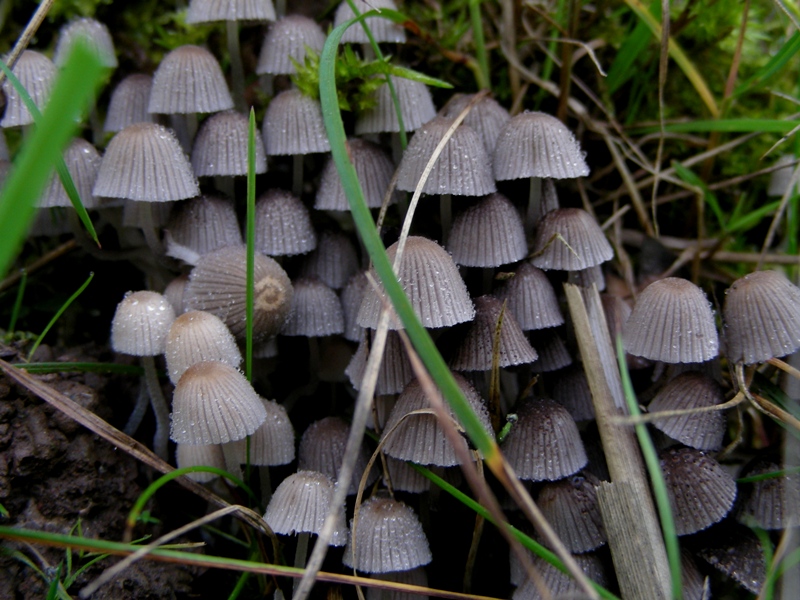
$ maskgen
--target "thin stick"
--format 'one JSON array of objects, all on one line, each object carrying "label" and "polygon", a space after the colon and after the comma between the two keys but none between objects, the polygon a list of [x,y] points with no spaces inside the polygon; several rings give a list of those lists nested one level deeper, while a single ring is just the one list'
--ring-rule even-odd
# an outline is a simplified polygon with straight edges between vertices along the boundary
[{"label": "thin stick", "polygon": [[[43,0],[27,24],[5,61],[9,68],[13,68],[22,52],[25,50],[49,11],[56,0]],[[5,78],[5,73],[0,71],[0,84]]]},{"label": "thin stick", "polygon": [[170,422],[168,406],[163,394],[156,370],[154,356],[142,356],[141,359],[145,374],[145,378],[149,394],[150,400],[156,419],[156,429],[154,437],[153,446],[154,451],[161,459],[166,461],[168,457],[169,424]]},{"label": "thin stick", "polygon": [[[77,241],[73,238],[55,248],[39,258],[28,266],[24,267],[24,271],[29,275],[78,247]],[[0,282],[0,292],[17,283],[22,278],[23,269],[21,269]]]}]

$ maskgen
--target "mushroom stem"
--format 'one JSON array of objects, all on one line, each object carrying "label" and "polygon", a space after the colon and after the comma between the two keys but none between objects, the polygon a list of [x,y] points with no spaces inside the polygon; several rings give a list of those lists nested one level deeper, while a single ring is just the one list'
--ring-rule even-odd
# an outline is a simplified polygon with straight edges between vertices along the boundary
[{"label": "mushroom stem", "polygon": [[161,241],[155,224],[154,211],[154,203],[148,202],[142,214],[144,220],[142,224],[142,229],[148,246],[156,257],[164,256],[165,251]]},{"label": "mushroom stem", "polygon": [[442,232],[442,245],[446,245],[448,240],[452,222],[452,198],[451,194],[442,194],[440,197],[440,216]]},{"label": "mushroom stem", "polygon": [[277,18],[283,17],[286,13],[286,0],[275,0],[274,5]]},{"label": "mushroom stem", "polygon": [[234,102],[237,111],[242,112],[246,111],[245,96],[245,79],[239,40],[239,29],[237,21],[226,21],[226,34],[229,57],[231,66],[232,82],[232,90]]},{"label": "mushroom stem", "polygon": [[136,403],[132,412],[123,430],[126,435],[133,436],[136,432],[142,421],[150,402],[149,401],[149,396],[144,378],[142,378]]},{"label": "mushroom stem", "polygon": [[303,160],[304,156],[298,154],[293,156],[293,176],[292,193],[299,198],[302,198],[303,184]]},{"label": "mushroom stem", "polygon": [[142,363],[145,373],[145,379],[150,398],[150,402],[154,412],[156,420],[156,429],[154,437],[153,446],[154,451],[162,460],[167,460],[167,454],[169,430],[169,409],[163,394],[158,378],[155,366],[155,361],[153,356],[142,356]]},{"label": "mushroom stem", "polygon": [[272,488],[270,470],[270,466],[259,466],[259,475],[261,498],[262,505],[267,505],[272,497]]},{"label": "mushroom stem", "polygon": [[[301,569],[305,567],[308,548],[309,534],[310,533],[305,532],[298,534],[298,540],[295,554],[294,567]],[[296,592],[300,582],[300,578],[294,578],[293,594]]]},{"label": "mushroom stem", "polygon": [[529,198],[526,216],[526,230],[530,236],[540,216],[541,199],[542,191],[542,179],[538,177],[530,177],[530,185]]}]

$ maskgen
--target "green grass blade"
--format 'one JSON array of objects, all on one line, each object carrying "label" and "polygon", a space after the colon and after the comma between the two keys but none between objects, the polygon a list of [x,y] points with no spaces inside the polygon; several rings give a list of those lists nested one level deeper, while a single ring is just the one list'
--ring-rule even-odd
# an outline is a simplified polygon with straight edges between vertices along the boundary
[{"label": "green grass blade", "polygon": [[701,190],[703,194],[704,201],[708,204],[715,216],[721,231],[726,232],[726,216],[720,205],[716,196],[695,173],[677,161],[673,161],[672,166],[675,170],[676,174],[685,182]]},{"label": "green grass blade", "polygon": [[483,20],[480,8],[481,0],[469,0],[469,7],[473,39],[475,46],[479,69],[476,76],[479,89],[491,89],[489,63],[483,31]]},{"label": "green grass blade", "polygon": [[635,75],[634,63],[643,53],[651,39],[651,34],[649,29],[643,22],[639,21],[632,32],[625,38],[615,59],[608,71],[606,82],[609,92],[613,93],[628,81]]},{"label": "green grass blade", "polygon": [[91,363],[69,362],[43,362],[39,363],[25,363],[12,365],[31,373],[40,374],[70,372],[85,372],[108,373],[131,375],[140,376],[144,375],[144,370],[141,366],[112,363]]},{"label": "green grass blade", "polygon": [[739,217],[734,220],[733,218],[728,222],[727,232],[730,234],[746,232],[760,223],[764,218],[778,209],[781,203],[779,200],[771,203],[761,206],[745,215]]},{"label": "green grass blade", "polygon": [[771,78],[783,69],[786,65],[800,50],[800,32],[795,32],[772,58],[755,74],[737,87],[734,91],[733,96],[738,96],[754,90],[762,86]]},{"label": "green grass blade", "polygon": [[[699,120],[664,124],[664,131],[675,133],[703,133],[710,132],[739,133],[773,133],[784,134],[788,133],[800,125],[800,121],[793,120],[741,118],[739,119]],[[639,134],[656,133],[660,131],[659,126],[649,126],[645,127],[631,127],[631,133]]]},{"label": "green grass blade", "polygon": [[3,225],[4,236],[0,236],[0,276],[5,274],[23,240],[29,225],[33,218],[35,205],[44,190],[53,167],[60,159],[63,164],[62,152],[75,132],[78,120],[93,98],[95,90],[105,71],[97,56],[81,43],[76,43],[65,65],[55,81],[50,100],[37,126],[21,148],[0,196],[0,221]]},{"label": "green grass blade", "polygon": [[19,287],[15,299],[6,335],[9,337],[13,335],[22,305],[22,303],[27,283],[27,271],[22,268]]}]

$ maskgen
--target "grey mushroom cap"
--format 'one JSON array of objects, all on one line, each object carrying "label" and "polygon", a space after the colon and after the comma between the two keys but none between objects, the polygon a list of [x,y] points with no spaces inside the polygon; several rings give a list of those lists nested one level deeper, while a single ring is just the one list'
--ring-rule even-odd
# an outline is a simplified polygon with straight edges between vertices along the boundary
[{"label": "grey mushroom cap", "polygon": [[297,14],[293,14],[282,17],[270,25],[261,48],[256,69],[256,74],[295,74],[295,67],[291,59],[295,59],[299,64],[303,65],[307,46],[320,55],[325,41],[325,34],[315,21],[307,17]]},{"label": "grey mushroom cap", "polygon": [[[235,111],[224,111],[206,119],[197,134],[193,146],[191,160],[194,171],[198,177],[209,176],[233,176],[248,175],[248,133],[249,121],[247,117]],[[255,173],[259,174],[267,172],[267,163],[263,143],[260,136],[255,137]]]},{"label": "grey mushroom cap", "polygon": [[564,321],[554,289],[547,276],[542,270],[532,265],[528,260],[515,267],[515,275],[502,286],[497,293],[499,299],[507,301],[507,308],[514,316],[524,331],[543,329],[562,325]]},{"label": "grey mushroom cap", "polygon": [[340,289],[344,287],[351,276],[358,272],[359,266],[356,248],[348,236],[343,233],[326,229],[320,236],[316,249],[306,258],[301,267],[301,276],[318,278],[334,289]]},{"label": "grey mushroom cap", "polygon": [[740,585],[754,594],[759,594],[765,581],[767,573],[765,554],[760,540],[750,528],[734,524],[732,526],[715,528],[715,535],[706,535],[702,545],[697,554],[705,561],[719,571],[730,577]]},{"label": "grey mushroom cap", "polygon": [[[375,208],[382,206],[385,195],[394,173],[395,167],[389,155],[377,145],[367,141],[356,138],[352,138],[347,141],[348,152],[354,166],[368,207]],[[322,174],[316,197],[314,208],[320,210],[350,211],[350,206],[334,162],[331,157],[326,163]],[[390,204],[396,202],[398,193],[394,192],[390,198]]]},{"label": "grey mushroom cap", "polygon": [[366,275],[366,271],[360,271],[350,277],[340,294],[345,323],[345,329],[343,333],[344,338],[350,341],[359,342],[363,339],[365,330],[357,322],[357,317],[360,306],[369,284]]},{"label": "grey mushroom cap", "polygon": [[272,0],[191,0],[186,18],[187,24],[226,21],[273,21],[277,17]]},{"label": "grey mushroom cap", "polygon": [[168,377],[173,384],[177,384],[184,372],[193,364],[209,360],[214,360],[226,363],[235,368],[239,367],[242,361],[242,357],[234,337],[221,319],[211,313],[200,311],[188,311],[177,317],[173,322],[166,337],[164,353],[166,360]]},{"label": "grey mushroom cap", "polygon": [[314,250],[317,245],[317,235],[313,228],[309,212],[301,200],[286,190],[273,189],[267,191],[259,197],[256,206],[256,221],[255,244],[259,251],[270,256],[280,256],[304,254]]},{"label": "grey mushroom cap", "polygon": [[[365,20],[365,25],[369,27],[375,42],[405,43],[406,39],[405,32],[402,27],[387,19],[379,17],[371,17]],[[362,0],[355,0],[354,4],[361,14],[376,9],[386,9],[397,10],[397,4],[392,0],[370,0],[366,2]],[[364,29],[359,23],[345,30],[340,43],[349,43],[370,44],[369,40]],[[334,16],[334,28],[355,17],[355,13],[346,0],[343,0],[338,6]]]},{"label": "grey mushroom cap", "polygon": [[[429,90],[423,83],[400,77],[390,76],[398,97],[405,130],[409,132],[416,130],[436,116],[436,110]],[[358,116],[355,127],[355,134],[360,135],[371,133],[399,132],[400,128],[394,103],[388,85],[384,84],[379,87],[376,93],[377,97],[377,102],[375,106],[362,112]]]},{"label": "grey mushroom cap", "polygon": [[559,373],[553,388],[553,399],[568,410],[576,422],[587,421],[595,419],[595,413],[589,384],[582,366],[572,366]]},{"label": "grey mushroom cap", "polygon": [[615,253],[596,220],[586,211],[576,208],[560,208],[547,213],[537,224],[533,246],[534,257],[531,262],[540,269],[574,271],[586,269],[612,259]]},{"label": "grey mushroom cap", "polygon": [[[465,118],[464,123],[474,129],[480,134],[488,154],[493,154],[496,142],[504,126],[511,118],[509,112],[490,96],[484,96],[481,100],[477,101]],[[456,118],[472,100],[475,94],[455,94],[441,110],[441,114],[448,118]]]},{"label": "grey mushroom cap", "polygon": [[111,346],[114,351],[137,356],[156,356],[163,353],[168,332],[175,319],[175,313],[170,303],[160,294],[150,291],[127,292],[123,299],[117,306],[112,322],[111,337]]},{"label": "grey mushroom cap", "polygon": [[293,293],[291,306],[289,314],[281,329],[281,335],[288,336],[320,337],[342,333],[344,329],[344,319],[340,302],[335,292],[323,282],[314,278],[298,278],[293,281]]},{"label": "grey mushroom cap", "polygon": [[[172,213],[167,225],[168,234],[167,256],[175,256],[172,246],[178,246],[200,256],[227,246],[242,244],[242,238],[233,202],[225,198],[203,195],[180,204]],[[188,262],[196,265],[196,259]]]},{"label": "grey mushroom cap", "polygon": [[[390,394],[399,394],[414,377],[414,373],[401,339],[396,331],[389,331],[387,336],[383,359],[381,363],[376,384],[375,393],[379,395]],[[358,347],[345,371],[354,389],[359,390],[365,373],[370,347],[368,336],[362,336]]]},{"label": "grey mushroom cap", "polygon": [[582,553],[594,550],[605,544],[607,540],[597,500],[596,487],[600,483],[598,479],[589,473],[585,472],[559,481],[545,484],[539,493],[537,501],[546,520],[552,525],[555,532],[571,553]]},{"label": "grey mushroom cap", "polygon": [[[51,60],[41,53],[31,50],[25,50],[19,57],[12,71],[29,94],[35,104],[41,111],[47,103],[56,73],[56,66]],[[5,128],[28,125],[33,122],[33,118],[14,87],[6,77],[2,84],[2,90],[5,95],[5,112],[0,123],[0,127]]]},{"label": "grey mushroom cap", "polygon": [[100,59],[103,65],[110,68],[116,68],[118,63],[113,42],[109,31],[106,25],[92,18],[80,18],[70,22],[61,28],[54,53],[53,62],[60,67],[64,64],[76,40],[81,39],[93,50]]},{"label": "grey mushroom cap", "polygon": [[[785,473],[781,475],[746,483],[740,483],[741,496],[736,518],[740,523],[768,530],[777,530],[797,526],[800,513],[800,484],[797,473]],[[785,469],[775,461],[763,456],[751,462],[742,472],[741,478],[772,474],[778,474]]]},{"label": "grey mushroom cap", "polygon": [[[262,403],[268,416],[251,437],[250,442],[250,464],[260,466],[270,466],[285,465],[291,463],[295,457],[295,438],[294,429],[285,408],[276,402],[261,398]],[[240,463],[245,465],[248,461],[246,440],[238,440],[230,443],[234,455],[238,454]]]},{"label": "grey mushroom cap", "polygon": [[[531,556],[534,566],[539,571],[552,598],[583,600],[588,597],[582,595],[582,589],[578,583],[571,575],[564,573],[542,559]],[[589,580],[603,586],[608,586],[608,577],[599,555],[592,553],[574,555],[573,558]],[[512,600],[542,600],[539,590],[532,580],[526,578],[520,564],[516,567],[512,566],[512,570],[517,570],[519,579],[519,586],[511,596]],[[518,560],[512,551],[511,556],[512,565]]]},{"label": "grey mushroom cap", "polygon": [[324,125],[320,102],[304,95],[297,89],[290,89],[280,93],[272,99],[265,114],[262,130],[265,149],[268,156],[279,155],[302,155],[330,151],[330,145]]},{"label": "grey mushroom cap", "polygon": [[[80,138],[75,138],[65,152],[64,159],[66,165],[81,199],[83,206],[88,209],[97,208],[99,201],[93,196],[92,192],[102,160],[101,156],[95,147],[87,141]],[[39,208],[61,206],[71,208],[72,204],[57,173],[53,173],[46,189],[39,201]]]},{"label": "grey mushroom cap", "polygon": [[154,122],[155,117],[147,111],[152,84],[152,76],[144,74],[134,74],[127,77],[118,83],[111,94],[104,124],[104,132],[118,132],[130,125],[142,122]]},{"label": "grey mushroom cap", "polygon": [[542,373],[556,371],[572,364],[572,358],[567,347],[560,330],[556,328],[548,328],[548,329],[532,331],[529,334],[529,338],[532,345],[536,348],[539,355],[538,359],[533,365],[533,372],[538,373]]}]

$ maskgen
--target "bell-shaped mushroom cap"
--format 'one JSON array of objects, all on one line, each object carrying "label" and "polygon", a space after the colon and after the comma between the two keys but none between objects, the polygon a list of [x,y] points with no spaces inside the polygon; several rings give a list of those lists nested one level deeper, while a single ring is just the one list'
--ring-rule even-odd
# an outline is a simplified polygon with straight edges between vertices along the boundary
[{"label": "bell-shaped mushroom cap", "polygon": [[448,249],[452,254],[456,264],[475,267],[493,267],[521,261],[528,253],[523,222],[513,205],[506,197],[498,193],[493,193],[458,215],[453,223],[448,242]]},{"label": "bell-shaped mushroom cap", "polygon": [[547,213],[538,224],[536,228],[532,262],[535,266],[545,270],[556,270],[575,271],[585,269],[612,259],[614,251],[598,224],[590,214],[582,209],[574,208],[560,208]]},{"label": "bell-shaped mushroom cap", "polygon": [[[400,393],[413,378],[414,373],[398,333],[394,331],[389,331],[387,336],[383,359],[381,363],[376,384],[375,394],[381,395]],[[370,345],[368,338],[363,336],[356,351],[347,367],[346,372],[355,390],[360,390],[366,367]]]},{"label": "bell-shaped mushroom cap", "polygon": [[321,235],[316,249],[306,258],[301,267],[301,275],[307,277],[317,277],[333,289],[341,289],[347,282],[359,269],[359,263],[355,247],[348,236],[343,233],[329,230],[324,230]]},{"label": "bell-shaped mushroom cap", "polygon": [[406,571],[429,563],[432,557],[423,528],[412,508],[401,502],[387,498],[373,496],[363,503],[358,513],[358,522],[351,521],[351,535],[344,552],[343,561],[345,565],[366,573],[382,573],[398,571]]},{"label": "bell-shaped mushroom cap", "polygon": [[153,122],[155,117],[147,111],[152,84],[152,76],[144,74],[134,74],[128,76],[117,84],[112,93],[109,102],[104,125],[104,132],[118,132],[130,125],[142,122]]},{"label": "bell-shaped mushroom cap", "polygon": [[114,68],[118,66],[114,45],[109,31],[106,25],[92,18],[80,18],[70,22],[61,28],[52,61],[59,67],[63,66],[76,40],[81,39],[92,49],[105,67]]},{"label": "bell-shaped mushroom cap", "polygon": [[155,356],[163,353],[168,332],[175,318],[175,313],[170,303],[160,294],[150,291],[127,292],[122,301],[118,304],[112,321],[111,338],[111,346],[114,351],[137,356]]},{"label": "bell-shaped mushroom cap", "polygon": [[559,374],[555,381],[552,392],[553,399],[567,409],[576,422],[587,421],[595,419],[595,413],[591,393],[586,376],[581,366],[572,366]]},{"label": "bell-shaped mushroom cap", "polygon": [[581,287],[588,288],[595,286],[600,293],[606,289],[606,283],[604,273],[601,265],[595,265],[584,269],[573,271],[569,271],[568,276],[568,282]]},{"label": "bell-shaped mushroom cap", "polygon": [[595,549],[605,544],[607,540],[597,500],[596,487],[601,482],[590,473],[586,472],[559,481],[545,484],[539,493],[537,502],[547,522],[551,524],[556,534],[571,553],[584,553]]},{"label": "bell-shaped mushroom cap", "polygon": [[[409,236],[407,240],[398,274],[398,280],[409,298],[417,316],[425,328],[445,327],[474,319],[475,310],[465,285],[454,262],[448,253],[434,241],[419,236]],[[376,328],[384,298],[385,292],[379,293],[368,287],[359,311],[358,322],[363,327]],[[397,251],[397,242],[387,249],[389,260],[393,262]],[[394,315],[389,324],[390,329],[398,329],[402,327],[398,317]],[[377,276],[373,269],[371,273],[377,280]]]},{"label": "bell-shaped mushroom cap", "polygon": [[640,293],[632,312],[624,327],[623,335],[626,350],[631,354],[649,359],[672,363],[704,362],[717,356],[719,348],[718,336],[710,303],[701,289],[688,280],[671,277],[652,283]]},{"label": "bell-shaped mushroom cap", "polygon": [[536,373],[543,373],[555,371],[571,365],[573,361],[564,341],[560,330],[556,328],[547,328],[549,329],[531,331],[529,335],[531,343],[537,350],[539,356],[537,361],[533,365],[533,371]]},{"label": "bell-shaped mushroom cap", "polygon": [[514,409],[519,418],[505,439],[503,447],[504,454],[517,475],[520,479],[538,481],[554,481],[576,473],[587,464],[588,459],[576,425],[566,408],[551,400],[527,398]]},{"label": "bell-shaped mushroom cap", "polygon": [[[454,466],[460,462],[455,450],[447,438],[435,414],[421,414],[405,417],[413,411],[430,408],[430,404],[420,383],[415,379],[407,385],[394,407],[383,432],[383,437],[386,441],[383,449],[386,454],[402,460],[408,460],[420,464],[432,464],[440,466]],[[492,431],[488,413],[484,402],[476,390],[460,375],[453,373],[455,380],[487,432]],[[462,441],[465,447],[467,441]]]},{"label": "bell-shaped mushroom cap", "polygon": [[212,360],[223,362],[235,368],[239,367],[242,361],[242,357],[234,338],[223,321],[211,313],[200,311],[189,311],[176,318],[169,329],[165,344],[165,355],[169,380],[176,385],[184,372],[195,363]]},{"label": "bell-shaped mushroom cap", "polygon": [[241,439],[253,434],[268,416],[263,404],[247,379],[235,368],[219,361],[205,361],[193,365],[184,372],[175,388],[173,396],[171,431],[170,436],[176,443],[196,445],[221,444]]},{"label": "bell-shaped mushroom cap", "polygon": [[516,267],[514,276],[505,283],[499,290],[497,294],[498,298],[507,302],[507,309],[513,314],[523,331],[543,329],[562,325],[564,321],[555,292],[552,285],[543,271],[533,266],[529,261],[525,261]]},{"label": "bell-shaped mushroom cap", "polygon": [[190,264],[196,264],[198,257],[223,247],[242,244],[242,239],[233,202],[224,198],[203,195],[180,204],[171,215],[167,226],[168,232],[168,240],[167,255],[182,258],[186,251],[198,255]]},{"label": "bell-shaped mushroom cap", "polygon": [[272,99],[265,114],[262,131],[267,156],[280,155],[302,155],[330,151],[330,146],[323,121],[321,105],[318,100],[305,96],[299,89],[290,89],[282,92]]},{"label": "bell-shaped mushroom cap", "polygon": [[682,583],[682,595],[685,600],[709,600],[711,596],[709,584],[709,578],[704,575],[700,570],[691,552],[685,548],[681,548],[680,563]]},{"label": "bell-shaped mushroom cap", "polygon": [[233,108],[233,101],[220,66],[215,57],[206,49],[193,45],[185,45],[174,49],[165,56],[154,74],[148,109],[149,113],[173,114],[210,113]]},{"label": "bell-shaped mushroom cap", "polygon": [[800,348],[800,290],[778,271],[761,271],[749,274],[735,281],[727,291],[724,308],[724,331],[725,353],[730,361],[752,364],[789,354]]},{"label": "bell-shaped mushroom cap", "polygon": [[[335,490],[335,483],[329,476],[314,471],[302,470],[285,478],[275,491],[268,505],[264,518],[274,532],[284,535],[292,535],[298,533],[308,533],[319,534],[330,509]],[[343,504],[337,512],[337,524],[330,543],[334,546],[343,546],[348,534],[345,519],[345,508]]]},{"label": "bell-shaped mushroom cap", "polygon": [[[326,417],[310,424],[301,437],[298,454],[298,469],[318,471],[338,481],[340,470],[349,434],[349,424],[337,417]],[[360,480],[365,472],[370,458],[370,454],[362,442],[358,455],[348,490],[348,495],[353,495],[357,493]],[[377,478],[377,474],[373,468],[367,478],[367,485],[371,485]]]},{"label": "bell-shaped mushroom cap", "polygon": [[[582,595],[582,589],[579,584],[570,574],[564,573],[549,563],[540,558],[532,556],[534,566],[541,575],[545,586],[550,592],[552,598],[582,600],[587,597]],[[608,586],[608,578],[602,560],[594,553],[573,555],[573,558],[589,580],[603,586]],[[512,595],[512,600],[543,600],[538,588],[531,579],[526,579],[521,565],[516,567],[519,586]],[[511,556],[512,566],[517,559],[512,551]]]},{"label": "bell-shaped mushroom cap", "polygon": [[[435,117],[436,112],[430,92],[423,83],[400,77],[390,76],[399,101],[404,127],[407,132],[415,131],[422,125]],[[358,115],[355,127],[355,134],[360,135],[371,133],[399,132],[400,128],[394,103],[388,85],[384,84],[379,87],[376,93],[377,97],[376,105]]]},{"label": "bell-shaped mushroom cap", "polygon": [[[426,181],[422,191],[427,194],[446,194],[470,196],[481,196],[497,191],[491,171],[491,163],[479,134],[468,126],[462,124],[455,131],[441,152]],[[421,127],[414,135],[404,153],[398,169],[397,190],[412,192],[415,190],[428,162],[434,151],[454,121],[441,117],[436,117]]]},{"label": "bell-shaped mushroom cap", "polygon": [[295,67],[291,59],[295,59],[299,64],[303,65],[307,46],[320,55],[325,41],[325,35],[321,28],[313,19],[297,14],[293,14],[282,17],[270,25],[261,48],[256,69],[256,74],[285,74],[290,75],[295,73]]},{"label": "bell-shaped mushroom cap", "polygon": [[[243,339],[246,332],[246,251],[244,246],[229,246],[204,255],[192,271],[187,292],[191,309],[209,311],[221,318],[237,338]],[[292,285],[284,270],[273,259],[256,252],[254,268],[254,309],[253,332],[256,341],[278,333],[288,315],[292,297]]]},{"label": "bell-shaped mushroom cap", "polygon": [[[349,154],[354,166],[368,207],[375,208],[382,206],[383,200],[390,182],[393,176],[395,168],[389,155],[378,146],[370,142],[356,138],[351,138],[347,143]],[[349,211],[350,207],[335,164],[330,157],[324,167],[316,197],[314,208],[320,210]],[[390,203],[394,203],[396,199],[396,193],[392,193]]]},{"label": "bell-shaped mushroom cap", "polygon": [[[295,457],[295,438],[294,429],[284,407],[274,401],[267,400],[261,399],[267,414],[265,420],[250,438],[250,464],[260,466],[272,466],[289,464]],[[247,460],[247,454],[246,439],[230,442],[234,455],[238,455],[241,464],[245,464]]]},{"label": "bell-shaped mushroom cap", "polygon": [[309,212],[301,200],[287,191],[276,189],[272,189],[267,191],[259,197],[256,207],[256,222],[255,243],[258,250],[266,255],[278,256],[302,254],[312,251],[317,245],[317,237],[312,225]]},{"label": "bell-shaped mushroom cap", "polygon": [[343,333],[343,337],[350,341],[358,342],[363,339],[365,330],[357,322],[357,317],[359,309],[365,293],[368,282],[365,271],[359,271],[348,280],[340,295],[345,324],[345,328]]},{"label": "bell-shaped mushroom cap", "polygon": [[[44,55],[38,52],[26,49],[19,57],[12,71],[31,97],[35,105],[42,110],[47,102],[56,73],[56,67],[52,61]],[[34,121],[13,85],[6,77],[2,84],[2,90],[6,97],[5,113],[0,123],[0,127],[5,128],[27,125]]]},{"label": "bell-shaped mushroom cap", "polygon": [[[663,387],[649,405],[648,410],[652,415],[662,411],[680,410],[714,406],[724,402],[724,395],[719,385],[711,377],[696,371],[689,371],[677,376]],[[688,446],[703,450],[716,450],[721,448],[725,429],[725,415],[718,411],[661,418],[653,421],[652,425],[672,438]]]},{"label": "bell-shaped mushroom cap", "polygon": [[301,277],[293,282],[293,296],[289,315],[281,329],[281,334],[287,336],[321,337],[343,333],[344,328],[344,320],[339,299],[335,292],[319,279]]},{"label": "bell-shaped mushroom cap", "polygon": [[451,368],[458,371],[488,371],[492,369],[494,342],[500,314],[504,312],[498,347],[499,355],[499,366],[503,368],[516,365],[532,363],[538,358],[538,354],[530,344],[511,313],[503,310],[503,302],[490,296],[482,296],[474,300],[476,311],[475,318],[469,325],[467,332],[450,364]]},{"label": "bell-shaped mushroom cap", "polygon": [[730,511],[736,497],[736,484],[734,480],[719,463],[701,451],[684,447],[672,447],[660,452],[660,462],[675,522],[676,533],[680,536],[694,533],[707,528],[723,519]]},{"label": "bell-shaped mushroom cap", "polygon": [[[424,568],[421,567],[405,571],[392,572],[384,574],[374,574],[373,578],[386,581],[423,587],[428,587],[428,579],[426,574]],[[423,600],[427,597],[395,589],[383,589],[376,587],[368,587],[366,594],[366,600]]]},{"label": "bell-shaped mushroom cap", "polygon": [[[92,193],[102,158],[94,146],[82,138],[75,138],[65,152],[64,160],[85,208],[97,208],[98,202]],[[72,204],[57,173],[53,173],[48,185],[39,201],[39,208],[46,208],[58,206],[71,208]]]},{"label": "bell-shaped mushroom cap", "polygon": [[[383,42],[406,43],[405,31],[402,27],[390,20],[376,16],[368,18],[364,22],[369,28],[375,41],[379,43]],[[362,0],[355,0],[355,4],[360,14],[377,9],[385,9],[397,10],[397,4],[392,0],[370,0],[366,2]],[[340,43],[350,43],[369,44],[370,42],[362,25],[357,24],[345,30]],[[334,18],[334,28],[354,18],[355,14],[347,1],[343,0],[337,8]]]},{"label": "bell-shaped mushroom cap", "polygon": [[[227,467],[221,445],[216,444],[204,445],[199,445],[177,444],[176,451],[176,459],[177,467],[181,468],[197,466],[212,466],[226,471]],[[218,477],[217,473],[207,472],[191,472],[186,474],[191,480],[201,483],[207,483]]]},{"label": "bell-shaped mushroom cap", "polygon": [[200,190],[190,164],[174,134],[163,126],[152,123],[137,123],[127,127],[115,135],[108,146],[102,160],[93,192],[97,196],[152,202],[174,201],[199,196]]},{"label": "bell-shaped mushroom cap", "polygon": [[226,21],[273,21],[277,18],[272,0],[191,0],[186,17],[186,24]]},{"label": "bell-shaped mushroom cap", "polygon": [[[736,513],[737,520],[743,524],[769,530],[776,530],[797,525],[800,508],[800,488],[797,474],[781,474],[783,468],[777,462],[765,457],[759,457],[750,463],[742,473],[742,478],[754,478],[758,480],[741,483],[740,503]],[[769,474],[777,475],[762,479],[757,478]]]},{"label": "bell-shaped mushroom cap", "polygon": [[715,568],[730,577],[753,594],[759,594],[766,578],[766,562],[763,548],[759,539],[751,529],[743,526],[734,525],[727,527],[719,527],[704,537],[703,547],[698,551],[698,555]]},{"label": "bell-shaped mushroom cap", "polygon": [[[246,175],[248,171],[248,118],[235,111],[225,111],[207,118],[198,132],[193,145],[191,160],[194,171],[197,176],[229,176]],[[255,138],[255,173],[263,173],[267,171],[267,164],[263,143],[260,137]]]},{"label": "bell-shaped mushroom cap", "polygon": [[[464,123],[479,133],[490,156],[493,154],[496,143],[502,129],[510,118],[509,112],[490,96],[483,96],[472,108],[465,118]],[[441,110],[441,115],[447,118],[456,118],[472,100],[475,94],[455,94]]]},{"label": "bell-shaped mushroom cap", "polygon": [[185,292],[188,285],[188,273],[175,278],[167,284],[163,294],[173,308],[176,315],[182,314],[189,309],[186,303]]},{"label": "bell-shaped mushroom cap", "polygon": [[493,157],[495,177],[498,181],[530,177],[561,179],[570,179],[589,175],[589,169],[579,144],[573,135],[561,121],[550,115],[539,112],[524,112],[511,118],[502,129],[496,143]]}]

